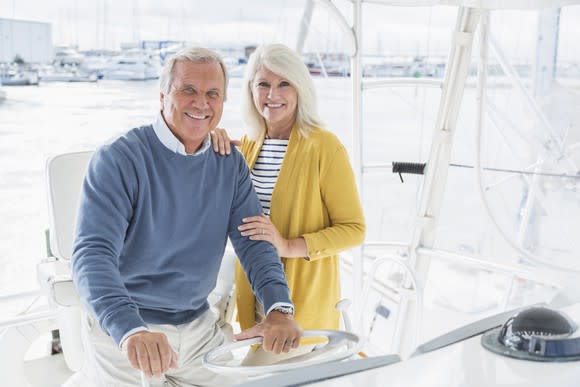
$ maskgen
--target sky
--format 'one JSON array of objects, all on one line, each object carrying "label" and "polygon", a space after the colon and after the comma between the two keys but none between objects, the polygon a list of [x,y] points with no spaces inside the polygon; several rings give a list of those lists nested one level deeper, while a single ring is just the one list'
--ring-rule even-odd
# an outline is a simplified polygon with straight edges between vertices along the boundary
[{"label": "sky", "polygon": [[[73,45],[82,50],[103,48],[118,50],[123,42],[146,40],[175,40],[207,46],[259,44],[276,41],[295,47],[305,0],[139,0],[96,0],[89,2],[78,0],[0,0],[0,17],[40,21],[52,23],[53,44],[58,45]],[[456,13],[454,8],[445,6],[416,8],[406,7],[388,8],[375,4],[364,4],[363,52],[367,55],[422,55],[445,56],[448,50],[451,31],[454,26]],[[494,33],[505,46],[504,50],[514,55],[529,56],[533,53],[536,38],[537,12],[522,12],[501,11],[491,16]],[[321,7],[316,7],[304,51],[326,51],[339,52],[344,49],[346,38],[336,24]],[[559,55],[566,60],[580,62],[580,50],[575,46],[580,36],[580,4],[563,9],[561,16]],[[352,16],[351,1],[335,0],[349,22]]]}]

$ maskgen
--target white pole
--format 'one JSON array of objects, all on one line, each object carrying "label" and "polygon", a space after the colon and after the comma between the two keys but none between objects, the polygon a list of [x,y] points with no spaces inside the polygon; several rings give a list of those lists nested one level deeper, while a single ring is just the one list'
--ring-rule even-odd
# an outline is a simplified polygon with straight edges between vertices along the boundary
[{"label": "white pole", "polygon": [[544,96],[551,90],[554,84],[557,59],[559,32],[560,8],[540,10],[538,16],[538,24],[536,50],[534,69],[534,96]]},{"label": "white pole", "polygon": [[[445,77],[440,105],[433,136],[433,142],[430,150],[421,197],[410,248],[409,265],[415,270],[418,282],[424,285],[429,271],[430,257],[420,253],[419,247],[432,248],[435,242],[437,224],[443,200],[448,172],[455,129],[470,63],[473,34],[477,26],[481,10],[463,7],[459,9]],[[413,325],[417,320],[413,299],[402,299],[396,325],[405,329],[393,344],[393,348],[404,358],[410,355],[413,351]],[[412,283],[408,280],[406,286],[411,287]]]},{"label": "white pole", "polygon": [[140,376],[141,374],[141,387],[150,387],[149,381],[148,380],[144,373],[144,372],[141,371]]},{"label": "white pole", "polygon": [[314,5],[313,0],[307,0],[301,20],[300,25],[299,34],[297,40],[296,46],[296,50],[299,54],[303,53],[304,46],[310,27],[313,11]]},{"label": "white pole", "polygon": [[[362,123],[362,54],[361,50],[362,36],[362,0],[355,0],[353,3],[353,29],[356,40],[356,50],[351,61],[351,74],[353,91],[353,124],[352,157],[353,167],[360,197],[364,198],[362,174],[363,168],[363,157],[362,146],[363,142]],[[363,246],[353,249],[353,289],[354,309],[358,322],[357,324],[358,332],[362,334],[362,307],[364,300],[361,299],[362,295],[363,273],[363,261],[364,251]]]}]

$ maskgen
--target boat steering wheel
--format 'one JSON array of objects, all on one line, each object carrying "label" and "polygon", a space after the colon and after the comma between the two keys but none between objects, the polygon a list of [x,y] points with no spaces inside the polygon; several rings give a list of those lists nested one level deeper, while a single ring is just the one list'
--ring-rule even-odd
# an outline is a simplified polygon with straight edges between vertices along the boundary
[{"label": "boat steering wheel", "polygon": [[302,333],[304,338],[313,337],[325,339],[323,343],[316,345],[311,352],[288,359],[276,364],[261,366],[241,366],[241,359],[232,359],[232,353],[236,350],[256,344],[262,343],[263,337],[258,337],[222,345],[211,350],[204,355],[202,363],[205,367],[216,373],[228,375],[237,375],[254,376],[290,370],[312,365],[342,360],[352,356],[359,351],[361,344],[360,338],[355,334],[346,331],[330,330],[307,330]]}]

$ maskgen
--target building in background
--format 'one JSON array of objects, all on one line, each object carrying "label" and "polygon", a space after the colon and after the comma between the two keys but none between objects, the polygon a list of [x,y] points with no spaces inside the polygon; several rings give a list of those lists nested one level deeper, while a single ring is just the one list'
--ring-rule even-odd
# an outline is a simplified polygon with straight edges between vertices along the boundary
[{"label": "building in background", "polygon": [[0,18],[0,63],[24,62],[27,63],[49,63],[53,61],[52,27],[50,23],[22,20]]}]

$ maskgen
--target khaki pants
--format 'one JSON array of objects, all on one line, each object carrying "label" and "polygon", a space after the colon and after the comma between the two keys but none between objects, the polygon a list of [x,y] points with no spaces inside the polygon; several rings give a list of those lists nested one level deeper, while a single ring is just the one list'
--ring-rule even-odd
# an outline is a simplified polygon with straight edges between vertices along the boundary
[{"label": "khaki pants", "polygon": [[[212,372],[203,367],[201,363],[204,353],[222,344],[227,340],[217,324],[217,317],[211,309],[192,322],[176,326],[149,324],[149,331],[165,333],[171,346],[178,356],[178,368],[169,370],[164,376],[158,379],[149,379],[150,386],[229,386],[237,382],[241,382],[240,378],[232,379]],[[95,319],[86,313],[86,318],[83,318],[83,343],[85,351],[85,361],[82,370],[71,378],[64,386],[88,386],[91,381],[92,386],[111,387],[141,386],[141,371],[132,368],[125,354],[119,349],[112,339],[101,330]]]}]

